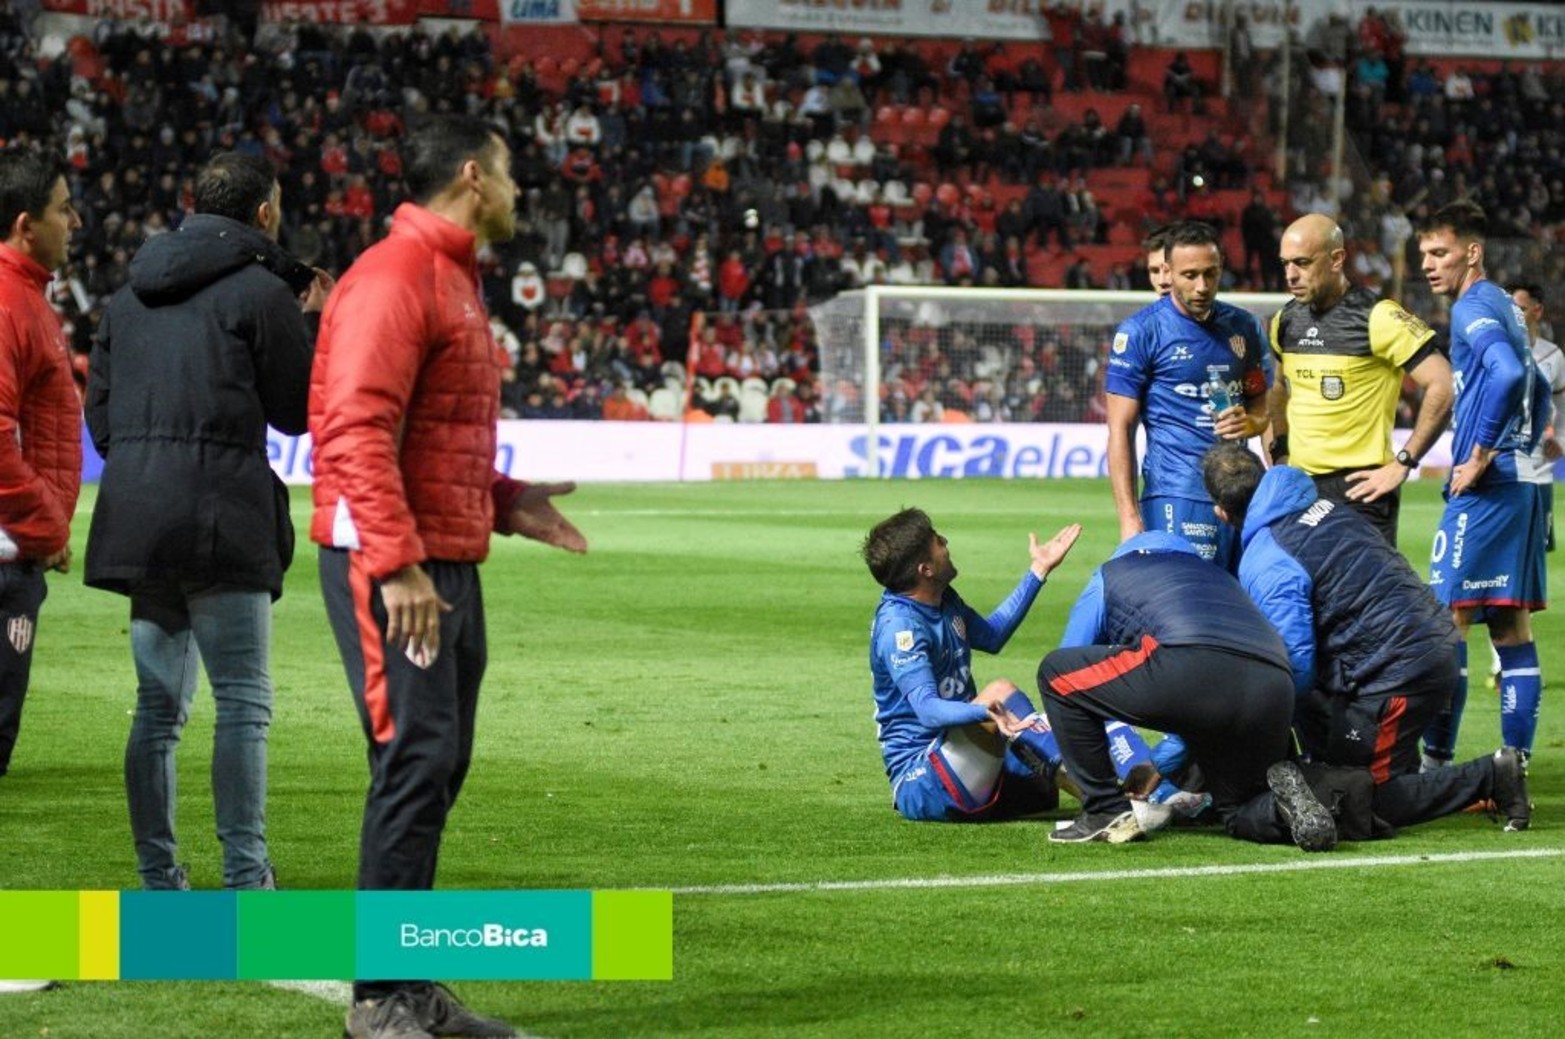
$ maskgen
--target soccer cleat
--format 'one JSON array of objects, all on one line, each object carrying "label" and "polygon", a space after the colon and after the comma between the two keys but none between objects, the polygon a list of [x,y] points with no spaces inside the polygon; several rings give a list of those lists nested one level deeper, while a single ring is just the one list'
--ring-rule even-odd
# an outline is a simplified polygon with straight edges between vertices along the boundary
[{"label": "soccer cleat", "polygon": [[1313,793],[1298,765],[1290,761],[1276,763],[1268,769],[1266,775],[1267,785],[1273,792],[1278,813],[1284,823],[1289,826],[1293,842],[1302,850],[1309,852],[1330,850],[1338,843],[1335,823],[1330,812]]},{"label": "soccer cleat", "polygon": [[381,999],[359,1001],[350,1008],[345,1021],[344,1039],[433,1039],[433,1035],[422,1026],[419,1011],[419,1004],[412,991],[403,989]]},{"label": "soccer cleat", "polygon": [[1170,808],[1177,818],[1191,820],[1196,818],[1212,805],[1212,796],[1207,793],[1180,790],[1165,798],[1162,803]]},{"label": "soccer cleat", "polygon": [[1524,831],[1530,827],[1531,806],[1525,772],[1520,752],[1510,747],[1503,747],[1493,755],[1492,800],[1496,808],[1496,816],[1505,819],[1504,830],[1508,832]]},{"label": "soccer cleat", "polygon": [[518,1033],[502,1019],[484,1017],[471,1012],[446,986],[436,983],[417,985],[410,990],[417,1006],[419,1022],[428,1033],[437,1036],[459,1036],[474,1039],[514,1039]]},{"label": "soccer cleat", "polygon": [[1047,836],[1050,841],[1058,843],[1075,843],[1098,842],[1117,844],[1143,839],[1145,834],[1138,825],[1134,811],[1128,809],[1119,813],[1083,813],[1068,825],[1053,831]]}]

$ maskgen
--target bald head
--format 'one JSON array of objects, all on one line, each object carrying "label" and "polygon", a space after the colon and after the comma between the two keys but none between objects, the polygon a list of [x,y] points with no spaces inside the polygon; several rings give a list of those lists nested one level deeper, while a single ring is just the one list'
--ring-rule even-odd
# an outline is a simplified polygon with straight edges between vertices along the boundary
[{"label": "bald head", "polygon": [[1285,230],[1280,243],[1280,260],[1284,269],[1288,290],[1295,299],[1317,311],[1324,311],[1335,305],[1347,291],[1348,283],[1343,271],[1345,256],[1342,230],[1333,220],[1321,214],[1308,214],[1295,221]]}]

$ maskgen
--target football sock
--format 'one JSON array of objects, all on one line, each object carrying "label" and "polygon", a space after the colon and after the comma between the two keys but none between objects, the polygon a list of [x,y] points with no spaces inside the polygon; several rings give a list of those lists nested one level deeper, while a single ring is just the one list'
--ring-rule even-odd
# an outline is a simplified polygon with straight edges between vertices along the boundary
[{"label": "football sock", "polygon": [[1038,775],[1048,775],[1058,768],[1061,758],[1057,739],[1050,728],[1046,716],[1035,708],[1024,692],[1016,690],[1004,698],[1003,705],[1017,718],[1036,725],[1040,728],[1027,729],[1010,741],[1016,756]]},{"label": "football sock", "polygon": [[1443,763],[1450,762],[1454,756],[1457,739],[1468,690],[1468,648],[1465,640],[1457,645],[1457,656],[1459,668],[1459,678],[1452,691],[1450,707],[1436,716],[1426,729],[1423,738],[1425,758]]},{"label": "football sock", "polygon": [[1123,783],[1132,768],[1139,764],[1152,763],[1152,751],[1139,733],[1132,727],[1120,721],[1113,721],[1105,724],[1105,731],[1108,741],[1110,754],[1117,777]]},{"label": "football sock", "polygon": [[1500,723],[1503,743],[1530,755],[1538,720],[1542,683],[1535,641],[1519,645],[1497,647],[1501,662],[1500,689]]}]

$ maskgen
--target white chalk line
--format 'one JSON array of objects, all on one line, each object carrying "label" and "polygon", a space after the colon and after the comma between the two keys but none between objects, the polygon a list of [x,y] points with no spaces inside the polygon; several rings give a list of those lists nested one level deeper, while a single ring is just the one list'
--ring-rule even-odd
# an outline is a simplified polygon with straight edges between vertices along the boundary
[{"label": "white chalk line", "polygon": [[1565,856],[1563,848],[1542,848],[1487,852],[1472,852],[1386,856],[1313,856],[1288,862],[1047,873],[1032,873],[873,879],[866,880],[724,885],[701,885],[672,888],[674,895],[698,896],[711,895],[728,896],[914,889],[947,889],[1197,877],[1220,877],[1339,869],[1378,868]]}]

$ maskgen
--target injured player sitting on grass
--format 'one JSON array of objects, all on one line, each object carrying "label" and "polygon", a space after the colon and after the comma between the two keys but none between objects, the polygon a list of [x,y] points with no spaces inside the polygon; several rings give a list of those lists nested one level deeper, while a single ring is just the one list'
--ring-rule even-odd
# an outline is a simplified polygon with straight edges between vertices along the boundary
[{"label": "injured player sitting on grass", "polygon": [[[997,678],[978,690],[972,675],[971,649],[999,653],[1028,612],[1050,572],[1063,560],[1080,533],[1080,524],[1070,524],[1045,543],[1029,533],[1029,565],[1012,593],[986,617],[975,612],[951,586],[957,574],[946,542],[923,511],[908,508],[879,523],[864,540],[861,555],[884,590],[873,621],[870,654],[878,735],[897,812],[914,821],[994,821],[1045,812],[1057,808],[1059,788],[1075,791],[1060,769],[1060,751],[1045,718],[1013,682]],[[1150,751],[1136,730],[1113,720],[1104,727],[1118,775],[1150,759]]]}]

